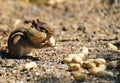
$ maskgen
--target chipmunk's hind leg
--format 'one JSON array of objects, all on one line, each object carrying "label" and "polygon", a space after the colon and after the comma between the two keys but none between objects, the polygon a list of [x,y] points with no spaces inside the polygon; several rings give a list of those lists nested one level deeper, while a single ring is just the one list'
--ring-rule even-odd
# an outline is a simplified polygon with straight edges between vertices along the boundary
[{"label": "chipmunk's hind leg", "polygon": [[15,58],[19,58],[25,55],[24,50],[25,52],[24,45],[23,47],[22,42],[24,42],[21,36],[19,35],[17,36],[16,36],[12,39],[11,40],[10,42],[12,42],[8,44],[9,54],[10,57]]},{"label": "chipmunk's hind leg", "polygon": [[[9,52],[9,56],[12,58],[20,58],[25,55],[24,52],[24,48],[21,46],[18,46],[14,47],[10,47]],[[17,47],[17,48],[16,49],[16,47]]]}]

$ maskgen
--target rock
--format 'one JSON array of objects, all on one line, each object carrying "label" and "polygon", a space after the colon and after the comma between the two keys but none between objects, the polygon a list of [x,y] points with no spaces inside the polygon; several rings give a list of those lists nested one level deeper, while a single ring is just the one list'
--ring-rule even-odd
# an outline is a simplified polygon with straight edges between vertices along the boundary
[{"label": "rock", "polygon": [[93,67],[95,68],[92,68],[89,70],[91,74],[95,75],[99,72],[104,70],[104,69],[97,67]]},{"label": "rock", "polygon": [[96,58],[98,59],[94,59],[93,63],[97,64],[95,65],[98,66],[101,64],[106,64],[106,60],[102,58]]},{"label": "rock", "polygon": [[23,66],[23,69],[28,71],[29,70],[33,68],[33,69],[36,68],[37,68],[37,64],[35,62],[31,62],[26,64]]},{"label": "rock", "polygon": [[76,63],[73,63],[69,64],[69,65],[68,69],[71,70],[76,71],[80,69],[80,64]]},{"label": "rock", "polygon": [[81,81],[81,82],[86,80],[87,79],[87,75],[85,74],[81,74],[83,73],[76,71],[78,72],[73,72],[73,76],[76,81]]},{"label": "rock", "polygon": [[84,68],[89,68],[87,69],[94,67],[95,66],[96,68],[96,65],[94,64],[90,64],[93,63],[94,59],[89,59],[85,61],[84,61],[81,66]]},{"label": "rock", "polygon": [[70,62],[74,63],[78,63],[82,64],[83,61],[81,57],[73,57],[72,61]]},{"label": "rock", "polygon": [[[80,72],[85,74],[87,71],[85,69],[81,68],[80,67],[79,72]],[[75,70],[75,72],[76,72],[76,71]]]},{"label": "rock", "polygon": [[72,59],[73,58],[65,58],[64,57],[63,62],[67,64],[71,63]]},{"label": "rock", "polygon": [[91,62],[86,61],[84,62],[83,62],[81,66],[84,68],[90,69],[96,67],[96,65],[95,64]]},{"label": "rock", "polygon": [[105,77],[113,77],[113,72],[107,71],[99,71],[96,75],[96,76]]},{"label": "rock", "polygon": [[106,47],[110,50],[114,51],[118,51],[118,50],[117,46],[116,46],[111,43],[107,43]]},{"label": "rock", "polygon": [[88,63],[87,66],[88,70],[89,69],[96,67],[97,66],[93,63]]},{"label": "rock", "polygon": [[100,64],[98,67],[103,69],[104,71],[106,69],[106,65],[104,64]]},{"label": "rock", "polygon": [[110,61],[108,64],[108,68],[116,68],[118,65],[118,60],[113,60],[115,61]]}]

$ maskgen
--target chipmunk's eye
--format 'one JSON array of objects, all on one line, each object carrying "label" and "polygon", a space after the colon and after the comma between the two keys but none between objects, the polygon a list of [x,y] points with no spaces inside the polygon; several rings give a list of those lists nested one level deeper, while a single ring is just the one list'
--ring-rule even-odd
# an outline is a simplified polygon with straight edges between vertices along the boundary
[{"label": "chipmunk's eye", "polygon": [[39,30],[43,32],[47,32],[45,28],[42,26],[41,27],[40,25]]}]

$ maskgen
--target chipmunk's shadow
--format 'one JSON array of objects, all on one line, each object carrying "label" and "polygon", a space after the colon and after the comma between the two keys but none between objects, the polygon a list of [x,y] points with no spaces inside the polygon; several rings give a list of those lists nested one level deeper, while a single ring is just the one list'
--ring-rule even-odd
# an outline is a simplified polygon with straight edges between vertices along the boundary
[{"label": "chipmunk's shadow", "polygon": [[9,56],[9,54],[4,50],[0,50],[0,57],[4,59],[4,58],[9,59],[29,59],[33,61],[36,61],[40,59],[38,57],[28,56],[27,55],[19,58],[20,57],[15,57]]}]

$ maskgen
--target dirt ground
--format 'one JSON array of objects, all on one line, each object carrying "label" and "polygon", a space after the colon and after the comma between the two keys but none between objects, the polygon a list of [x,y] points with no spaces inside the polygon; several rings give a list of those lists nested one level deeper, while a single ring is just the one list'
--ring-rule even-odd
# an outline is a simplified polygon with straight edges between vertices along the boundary
[{"label": "dirt ground", "polygon": [[[30,0],[23,1],[25,0],[0,0],[0,50],[1,48],[0,55],[0,83],[78,83],[76,82],[71,74],[71,71],[67,71],[67,65],[62,62],[64,57],[66,57],[70,54],[80,53],[80,48],[86,46],[89,50],[89,54],[86,58],[96,58],[100,57],[105,59],[108,64],[111,60],[112,61],[118,60],[117,66],[109,69],[110,68],[106,69],[114,73],[114,76],[105,78],[92,75],[88,75],[87,79],[83,82],[88,83],[120,83],[120,53],[118,52],[111,51],[106,48],[106,44],[108,43],[112,43],[116,45],[119,49],[120,43],[120,4],[119,0],[66,0],[65,2],[59,3],[55,3],[52,5],[47,4],[46,2],[42,2],[38,0],[31,2],[26,2]],[[27,25],[29,21],[37,19],[38,18],[42,21],[48,23],[54,30],[54,37],[56,41],[57,45],[57,47],[53,48],[47,48],[43,49],[35,50],[32,52],[32,56],[28,56],[20,59],[14,59],[5,57],[7,50],[7,40],[10,34],[14,29],[18,27]],[[21,66],[32,61],[36,62],[38,66],[36,69],[32,69],[28,71],[21,70]]]}]

